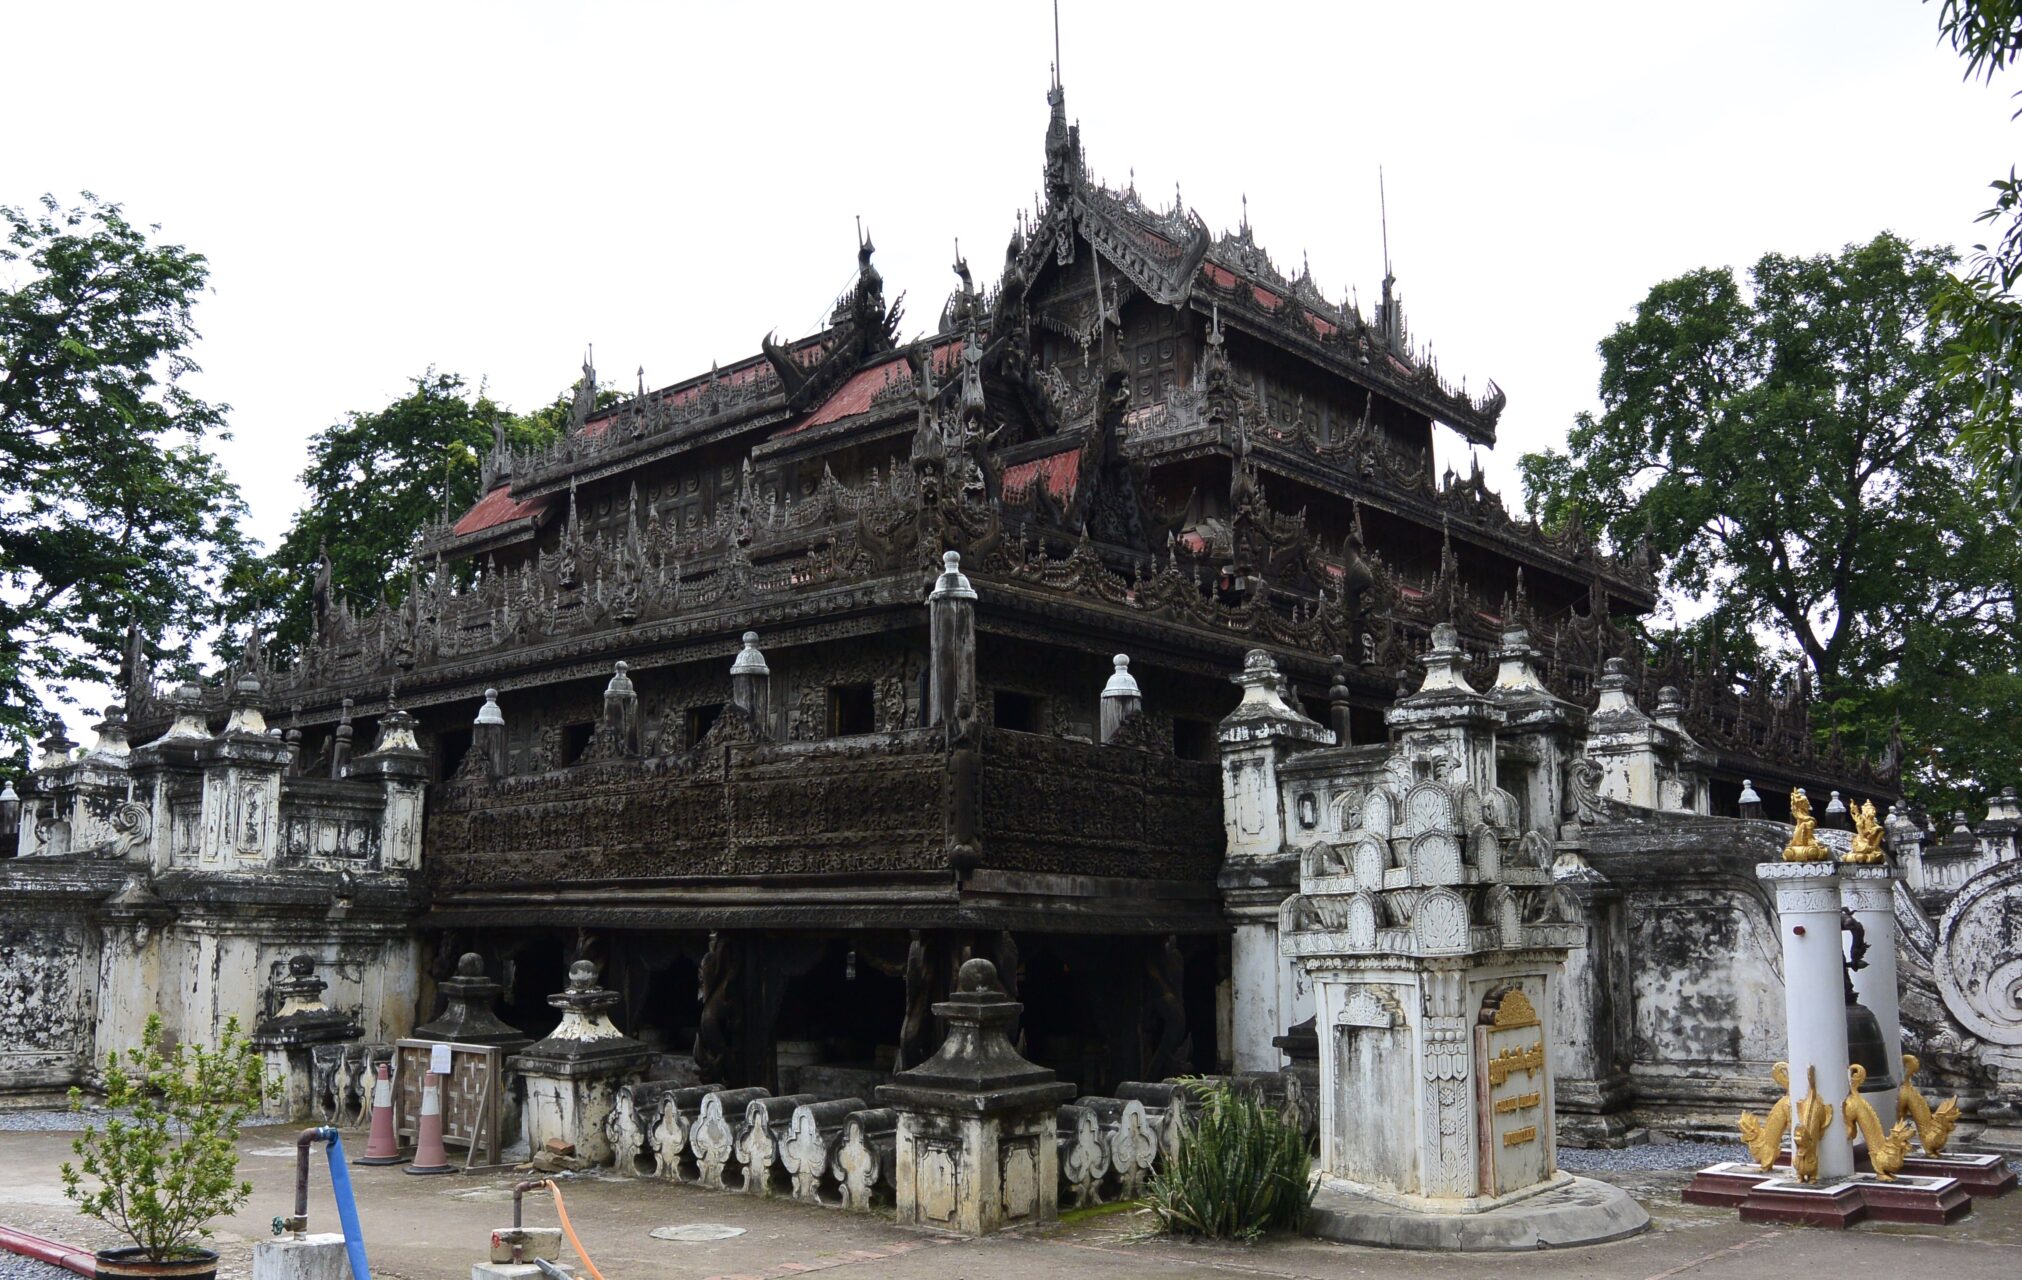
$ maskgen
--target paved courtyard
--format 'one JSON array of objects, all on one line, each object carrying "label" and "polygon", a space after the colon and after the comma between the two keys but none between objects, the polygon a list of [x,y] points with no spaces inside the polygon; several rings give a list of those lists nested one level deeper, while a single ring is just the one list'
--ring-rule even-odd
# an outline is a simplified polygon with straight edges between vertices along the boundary
[{"label": "paved courtyard", "polygon": [[[647,1181],[589,1178],[564,1185],[571,1220],[607,1280],[785,1277],[832,1271],[839,1280],[909,1277],[925,1280],[1032,1280],[1044,1276],[1159,1278],[1231,1276],[1311,1278],[1497,1276],[1499,1280],[1629,1277],[1633,1280],[1771,1276],[1980,1278],[2010,1280],[2022,1275],[2022,1194],[1980,1203],[1965,1222],[1951,1229],[1867,1225],[1845,1232],[1743,1225],[1732,1213],[1683,1206],[1678,1194],[1688,1175],[1668,1169],[1628,1169],[1605,1174],[1643,1200],[1654,1218],[1650,1232],[1620,1244],[1528,1254],[1422,1255],[1296,1240],[1276,1240],[1253,1246],[1187,1243],[1146,1238],[1142,1214],[1113,1209],[1078,1215],[1049,1231],[959,1243],[897,1227],[885,1219]],[[405,1280],[462,1280],[483,1256],[490,1228],[510,1222],[510,1188],[520,1175],[413,1177],[396,1168],[353,1168],[374,1275]],[[91,1248],[113,1243],[103,1228],[76,1215],[62,1195],[55,1169],[69,1153],[70,1134],[57,1132],[0,1132],[0,1223]],[[251,1242],[269,1233],[271,1218],[291,1209],[294,1126],[247,1131],[242,1169],[256,1190],[244,1212],[217,1225],[223,1277],[240,1280],[249,1274]],[[337,1230],[321,1148],[312,1171],[311,1229]],[[654,1227],[709,1223],[741,1230],[725,1239],[684,1242],[654,1239]],[[527,1199],[529,1225],[553,1225],[553,1203],[541,1194]]]}]

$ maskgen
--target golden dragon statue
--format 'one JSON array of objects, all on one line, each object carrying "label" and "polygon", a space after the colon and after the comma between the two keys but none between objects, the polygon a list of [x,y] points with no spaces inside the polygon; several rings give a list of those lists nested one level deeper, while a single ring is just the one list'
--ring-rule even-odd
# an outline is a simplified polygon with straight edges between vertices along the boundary
[{"label": "golden dragon statue", "polygon": [[1812,1183],[1817,1180],[1819,1163],[1818,1142],[1831,1121],[1832,1107],[1817,1095],[1815,1067],[1807,1067],[1807,1094],[1795,1107],[1792,1127],[1793,1147],[1792,1169],[1799,1183]]},{"label": "golden dragon statue", "polygon": [[1873,1107],[1859,1092],[1867,1077],[1867,1068],[1856,1062],[1849,1068],[1850,1088],[1842,1107],[1847,1137],[1851,1140],[1858,1134],[1865,1137],[1870,1165],[1880,1180],[1891,1182],[1904,1165],[1912,1135],[1912,1124],[1908,1121],[1899,1121],[1892,1129],[1886,1130]]},{"label": "golden dragon statue", "polygon": [[1957,1097],[1946,1100],[1934,1110],[1911,1082],[1921,1065],[1917,1055],[1903,1054],[1903,1083],[1899,1092],[1899,1113],[1909,1116],[1914,1122],[1922,1148],[1927,1155],[1937,1156],[1942,1154],[1960,1117]]},{"label": "golden dragon statue", "polygon": [[1765,1173],[1772,1168],[1780,1151],[1783,1138],[1790,1126],[1791,1102],[1788,1091],[1788,1063],[1778,1062],[1772,1067],[1772,1076],[1783,1091],[1764,1120],[1747,1111],[1740,1112],[1738,1120],[1739,1131],[1752,1158]]}]

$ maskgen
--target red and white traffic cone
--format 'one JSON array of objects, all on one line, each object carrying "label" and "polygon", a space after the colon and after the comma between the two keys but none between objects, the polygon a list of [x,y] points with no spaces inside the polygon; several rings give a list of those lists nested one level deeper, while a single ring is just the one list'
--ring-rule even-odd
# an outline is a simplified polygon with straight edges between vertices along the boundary
[{"label": "red and white traffic cone", "polygon": [[394,1127],[392,1084],[389,1065],[381,1062],[377,1066],[371,1104],[371,1127],[367,1146],[363,1155],[354,1159],[355,1164],[373,1166],[402,1163]]},{"label": "red and white traffic cone", "polygon": [[446,1174],[455,1172],[454,1166],[449,1163],[443,1140],[441,1105],[440,1078],[435,1072],[424,1074],[418,1123],[417,1144],[414,1162],[408,1165],[405,1172],[411,1174]]}]

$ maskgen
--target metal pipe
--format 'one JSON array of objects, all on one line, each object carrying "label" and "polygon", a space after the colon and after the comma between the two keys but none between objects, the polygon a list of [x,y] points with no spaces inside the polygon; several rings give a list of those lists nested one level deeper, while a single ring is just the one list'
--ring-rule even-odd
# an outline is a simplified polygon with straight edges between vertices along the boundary
[{"label": "metal pipe", "polygon": [[299,1234],[306,1232],[307,1224],[309,1166],[309,1149],[312,1143],[323,1138],[326,1132],[325,1128],[317,1127],[301,1131],[296,1140],[297,1152],[295,1180],[294,1215],[281,1220],[282,1229]]},{"label": "metal pipe", "polygon": [[516,1229],[522,1227],[522,1198],[524,1193],[530,1190],[537,1190],[548,1186],[548,1180],[544,1179],[521,1181],[513,1188],[513,1209],[512,1226]]}]

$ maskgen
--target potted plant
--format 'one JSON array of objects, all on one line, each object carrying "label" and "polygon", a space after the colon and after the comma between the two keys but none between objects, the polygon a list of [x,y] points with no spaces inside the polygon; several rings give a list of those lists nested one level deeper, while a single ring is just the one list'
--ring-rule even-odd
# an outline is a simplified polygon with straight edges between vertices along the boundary
[{"label": "potted plant", "polygon": [[[60,1170],[65,1193],[84,1213],[118,1230],[132,1244],[97,1252],[97,1276],[212,1280],[218,1256],[198,1243],[209,1235],[208,1221],[241,1208],[252,1193],[251,1183],[237,1179],[239,1126],[258,1110],[263,1090],[262,1060],[232,1018],[214,1050],[182,1042],[164,1054],[161,1018],[153,1014],[146,1023],[139,1046],[108,1055],[103,1084],[108,1115],[102,1126],[90,1124],[72,1144],[78,1163],[65,1162]],[[84,1107],[82,1091],[70,1090],[72,1110]]]}]

